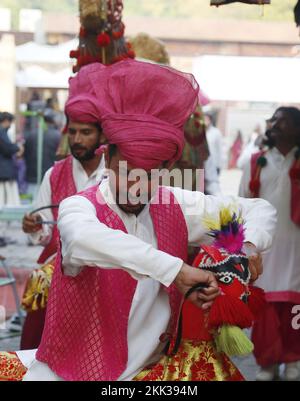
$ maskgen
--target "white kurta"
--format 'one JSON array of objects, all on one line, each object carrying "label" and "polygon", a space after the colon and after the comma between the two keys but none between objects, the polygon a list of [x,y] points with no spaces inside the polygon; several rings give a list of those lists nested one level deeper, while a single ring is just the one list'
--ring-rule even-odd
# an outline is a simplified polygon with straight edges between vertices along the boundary
[{"label": "white kurta", "polygon": [[[278,216],[278,223],[271,250],[264,255],[264,272],[256,284],[269,292],[278,292],[278,294],[268,295],[268,300],[289,301],[296,297],[295,302],[300,302],[300,227],[293,223],[290,216],[291,210],[291,184],[289,176],[289,171],[295,160],[294,156],[296,149],[294,149],[285,157],[275,148],[266,153],[267,165],[261,170],[261,182],[260,197],[267,200],[276,208]],[[248,163],[245,168],[241,183],[239,192],[241,196],[250,197],[249,187],[250,175],[250,163]],[[295,292],[299,294],[290,293],[291,299],[287,299],[287,292]],[[261,222],[257,219],[259,226]]]},{"label": "white kurta", "polygon": [[239,169],[244,169],[244,167],[250,162],[252,154],[259,152],[259,148],[256,144],[259,134],[255,132],[253,132],[251,136],[250,141],[246,144],[239,157],[236,164]]},{"label": "white kurta", "polygon": [[214,163],[215,167],[221,169],[222,165],[222,157],[223,143],[223,139],[222,134],[219,129],[211,125],[207,128],[206,133],[206,137],[208,144],[210,154]]},{"label": "white kurta", "polygon": [[18,186],[17,181],[13,180],[9,180],[7,181],[0,181],[0,207],[4,206],[8,206],[15,207],[20,205],[20,200]]},{"label": "white kurta", "polygon": [[216,166],[213,161],[212,156],[209,156],[207,160],[204,163],[205,188],[206,193],[217,196],[221,194],[221,189],[220,185],[219,176],[217,172]]},{"label": "white kurta", "polygon": [[[137,216],[123,212],[113,203],[107,179],[100,184],[100,189],[106,202],[121,218],[128,232],[128,235],[119,230],[113,230],[98,221],[94,206],[85,198],[78,196],[70,197],[61,203],[59,214],[59,228],[61,235],[64,272],[69,275],[77,275],[84,265],[106,268],[122,267],[138,281],[131,308],[128,325],[128,361],[126,369],[118,380],[130,380],[148,364],[159,359],[162,346],[159,340],[160,335],[166,330],[170,316],[170,309],[168,297],[161,285],[169,286],[174,280],[183,264],[182,260],[157,250],[157,242],[149,210],[149,205]],[[181,205],[188,229],[188,239],[190,244],[210,243],[211,239],[202,223],[203,214],[209,213],[217,214],[220,206],[235,203],[239,205],[246,221],[246,240],[255,244],[259,250],[263,251],[270,247],[276,222],[275,209],[263,200],[248,200],[232,197],[220,197],[206,196],[198,192],[185,191],[179,188],[170,188]],[[34,360],[28,365],[28,357],[26,362],[29,369],[23,380],[60,380],[45,364]],[[262,223],[257,227],[256,218]],[[18,352],[18,356],[22,359],[22,352]]]},{"label": "white kurta", "polygon": [[[72,161],[72,169],[75,186],[78,192],[86,189],[100,182],[103,177],[105,169],[105,163],[103,156],[98,167],[89,177],[81,164],[77,159],[73,158]],[[34,205],[34,209],[44,206],[51,205],[52,201],[52,193],[51,189],[50,178],[53,168],[52,166],[45,174],[39,190],[37,198]],[[36,233],[29,234],[31,241],[35,244],[47,245],[51,238],[53,226],[51,225],[43,225],[42,229]],[[52,209],[45,209],[39,213],[44,221],[53,221]]]}]

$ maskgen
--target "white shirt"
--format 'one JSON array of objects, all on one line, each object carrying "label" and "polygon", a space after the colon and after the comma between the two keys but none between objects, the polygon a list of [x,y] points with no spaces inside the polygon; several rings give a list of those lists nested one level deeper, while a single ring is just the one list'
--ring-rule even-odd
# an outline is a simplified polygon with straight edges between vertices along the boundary
[{"label": "white shirt", "polygon": [[[72,160],[72,172],[75,185],[77,192],[84,190],[100,182],[103,177],[105,169],[105,161],[103,156],[101,159],[98,167],[89,177],[79,161],[73,157]],[[34,205],[34,209],[44,206],[51,205],[52,201],[52,193],[50,179],[53,168],[52,166],[45,174],[38,193],[36,201]],[[41,230],[35,233],[29,234],[31,241],[35,244],[47,245],[51,238],[53,226],[51,225],[43,225]],[[46,209],[39,212],[39,213],[44,221],[53,221],[53,214],[51,209]]]},{"label": "white shirt", "polygon": [[[61,234],[64,272],[69,275],[77,275],[83,265],[105,268],[122,267],[138,281],[131,308],[128,325],[128,361],[126,369],[118,380],[130,380],[151,362],[159,359],[162,345],[159,340],[160,335],[166,330],[170,316],[169,299],[161,284],[168,286],[174,281],[183,263],[182,260],[157,250],[157,242],[151,218],[149,212],[149,205],[137,216],[125,213],[116,205],[111,203],[112,199],[107,180],[103,180],[100,186],[101,193],[110,207],[120,216],[129,234],[114,230],[99,222],[94,206],[85,198],[77,195],[64,200],[60,205],[58,226]],[[276,220],[274,208],[264,201],[256,199],[247,200],[234,197],[220,197],[206,196],[199,192],[186,191],[179,188],[169,188],[174,194],[181,206],[187,226],[189,243],[193,245],[211,242],[211,238],[207,236],[207,231],[202,223],[202,219],[205,214],[218,214],[219,207],[228,204],[237,203],[241,209],[246,222],[246,240],[254,243],[261,252],[271,246],[272,238]],[[34,361],[29,364],[29,369],[24,380],[46,380],[61,380],[43,363]],[[22,352],[18,352],[18,355],[22,361]]]},{"label": "white shirt", "polygon": [[250,140],[244,148],[239,157],[237,161],[237,167],[240,169],[244,169],[244,168],[251,159],[251,156],[255,153],[259,152],[259,148],[256,144],[257,139],[259,135],[258,133],[254,132],[253,132],[251,136]]},{"label": "white shirt", "polygon": [[216,165],[215,165],[211,155],[210,155],[206,161],[204,163],[205,184],[205,192],[216,196],[221,194],[221,191],[219,179],[219,174],[218,176]]},{"label": "white shirt", "polygon": [[209,151],[215,166],[220,169],[222,166],[222,146],[223,138],[221,133],[219,129],[211,125],[207,128],[206,133],[206,138],[208,143]]},{"label": "white shirt", "polygon": [[[267,292],[280,291],[293,291],[300,292],[300,227],[293,223],[290,216],[291,210],[291,182],[289,176],[289,171],[295,160],[295,154],[296,148],[292,149],[285,157],[275,148],[266,152],[267,165],[262,168],[260,178],[261,184],[260,193],[260,197],[267,200],[276,208],[278,216],[278,222],[277,229],[275,233],[272,247],[269,252],[265,254],[263,258],[264,266],[264,271],[261,277],[257,280],[257,285],[263,287]],[[245,167],[240,186],[239,194],[242,196],[250,197],[249,184],[251,172],[250,162]]]}]

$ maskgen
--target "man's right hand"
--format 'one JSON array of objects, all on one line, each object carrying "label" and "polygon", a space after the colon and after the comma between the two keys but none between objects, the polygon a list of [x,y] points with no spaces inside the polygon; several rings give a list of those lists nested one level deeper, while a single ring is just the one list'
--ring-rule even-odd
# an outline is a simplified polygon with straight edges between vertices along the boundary
[{"label": "man's right hand", "polygon": [[28,234],[30,234],[38,232],[42,227],[43,226],[39,223],[42,219],[40,215],[38,214],[29,215],[31,214],[25,214],[22,224],[23,231]]},{"label": "man's right hand", "polygon": [[215,298],[220,294],[220,290],[218,287],[217,281],[215,277],[212,273],[196,268],[190,266],[184,263],[175,280],[174,283],[180,292],[185,295],[190,288],[199,283],[207,284],[207,288],[193,292],[189,297],[189,301],[193,302],[197,306],[206,309],[210,308]]}]

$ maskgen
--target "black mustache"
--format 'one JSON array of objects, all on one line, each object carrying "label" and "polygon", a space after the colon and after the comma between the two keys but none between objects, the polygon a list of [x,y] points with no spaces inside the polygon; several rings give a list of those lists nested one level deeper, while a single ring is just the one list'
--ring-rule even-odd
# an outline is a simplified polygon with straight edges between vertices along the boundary
[{"label": "black mustache", "polygon": [[71,149],[74,150],[88,150],[84,147],[80,146],[72,146]]}]

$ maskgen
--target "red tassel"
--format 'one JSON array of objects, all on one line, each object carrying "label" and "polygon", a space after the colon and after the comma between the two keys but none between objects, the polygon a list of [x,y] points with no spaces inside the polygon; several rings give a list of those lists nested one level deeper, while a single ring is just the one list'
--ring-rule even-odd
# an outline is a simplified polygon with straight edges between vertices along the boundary
[{"label": "red tassel", "polygon": [[103,47],[107,47],[110,43],[111,40],[109,35],[106,33],[104,32],[100,34],[97,37],[97,42],[99,45],[99,46]]},{"label": "red tassel", "polygon": [[249,308],[255,317],[256,318],[261,314],[264,309],[266,305],[265,293],[264,290],[258,287],[253,286],[249,286],[249,293],[248,301],[247,303]]},{"label": "red tassel", "polygon": [[136,56],[134,51],[133,50],[129,50],[127,53],[128,57],[134,59],[135,57]]},{"label": "red tassel", "polygon": [[113,31],[112,34],[114,40],[117,40],[123,37],[124,35],[125,27],[123,27],[118,31]]},{"label": "red tassel", "polygon": [[243,328],[251,327],[254,317],[246,304],[238,298],[228,295],[224,294],[217,297],[214,302],[209,313],[209,328],[217,328],[224,324],[227,324],[237,326]]},{"label": "red tassel", "polygon": [[69,54],[69,57],[72,58],[76,58],[76,59],[78,58],[80,53],[79,50],[71,50]]}]

